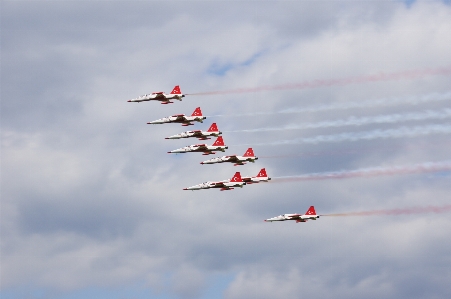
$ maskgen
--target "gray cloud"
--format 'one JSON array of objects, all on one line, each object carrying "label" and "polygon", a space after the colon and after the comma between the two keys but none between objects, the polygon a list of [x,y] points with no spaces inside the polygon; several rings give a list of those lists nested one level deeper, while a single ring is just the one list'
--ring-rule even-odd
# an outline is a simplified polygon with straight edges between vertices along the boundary
[{"label": "gray cloud", "polygon": [[[449,75],[300,90],[286,90],[236,95],[189,96],[172,105],[126,103],[129,98],[155,91],[169,92],[176,83],[187,93],[282,84],[446,66],[450,64],[450,9],[440,2],[418,2],[407,8],[403,3],[299,2],[207,2],[203,1],[151,2],[78,2],[2,2],[2,63],[1,72],[2,178],[1,182],[2,292],[18,297],[25,286],[54,297],[92,295],[92,288],[107,291],[143,284],[152,294],[182,298],[202,298],[214,275],[232,276],[231,282],[218,291],[226,298],[271,297],[298,294],[309,297],[364,298],[382,297],[449,298],[448,248],[450,222],[446,214],[387,217],[326,219],[304,223],[263,223],[263,219],[284,213],[304,212],[311,205],[325,213],[446,204],[450,189],[447,177],[415,174],[396,176],[279,184],[271,183],[246,186],[241,190],[188,192],[181,189],[204,181],[230,178],[236,170],[253,176],[264,166],[271,177],[396,165],[405,165],[449,159],[449,134],[407,138],[267,147],[253,146],[256,154],[263,157],[256,163],[237,167],[229,165],[198,165],[205,157],[199,154],[169,155],[168,150],[200,142],[196,140],[163,140],[167,136],[187,130],[179,125],[149,126],[145,122],[177,113],[189,113],[200,105],[205,115],[250,114],[261,111],[270,115],[211,118],[194,128],[206,129],[213,120],[223,131],[322,122],[346,118],[413,113],[447,108],[447,102],[364,106],[357,110],[337,109],[291,113],[275,113],[288,108],[341,107],[367,99],[387,99],[449,92]],[[242,154],[247,147],[232,144],[272,142],[278,140],[342,134],[344,128],[318,128],[293,132],[223,133],[230,153]],[[365,131],[393,130],[393,124],[366,124]]]}]

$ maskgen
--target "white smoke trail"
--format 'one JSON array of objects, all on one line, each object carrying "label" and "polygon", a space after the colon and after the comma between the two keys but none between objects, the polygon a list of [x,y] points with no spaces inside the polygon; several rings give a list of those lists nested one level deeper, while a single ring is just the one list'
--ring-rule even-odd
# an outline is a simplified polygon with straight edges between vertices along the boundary
[{"label": "white smoke trail", "polygon": [[366,168],[354,170],[346,170],[331,172],[313,173],[295,176],[289,176],[273,177],[273,182],[287,182],[300,181],[313,180],[336,179],[359,177],[369,177],[385,175],[414,174],[412,173],[426,173],[430,172],[447,171],[451,170],[451,161],[442,161],[440,162],[429,162],[425,163],[401,166],[385,167],[380,167]]},{"label": "white smoke trail", "polygon": [[289,125],[282,127],[273,127],[250,129],[227,131],[222,132],[255,132],[278,131],[283,130],[306,129],[334,127],[349,126],[358,126],[372,124],[395,123],[410,121],[415,121],[437,119],[445,119],[451,117],[451,109],[444,109],[442,110],[428,110],[423,112],[396,114],[362,117],[358,117],[352,116],[346,119],[330,121],[325,121],[313,123],[306,123]]},{"label": "white smoke trail", "polygon": [[256,146],[271,145],[297,144],[304,143],[314,144],[331,142],[354,141],[362,140],[385,139],[390,138],[413,137],[435,134],[444,134],[451,133],[451,124],[430,124],[430,125],[411,127],[403,127],[383,130],[379,129],[370,131],[356,132],[351,132],[329,135],[323,135],[287,140],[283,140],[266,143],[240,144],[238,145],[252,145]]},{"label": "white smoke trail", "polygon": [[359,108],[369,108],[383,106],[394,106],[404,104],[417,105],[427,103],[451,100],[451,91],[443,93],[433,93],[417,96],[395,97],[389,97],[380,99],[359,101],[357,102],[337,103],[333,104],[325,104],[308,107],[298,108],[294,107],[274,112],[263,112],[265,111],[257,112],[240,114],[226,115],[212,115],[206,117],[232,117],[249,116],[268,115],[284,113],[306,113],[336,110],[345,110]]}]

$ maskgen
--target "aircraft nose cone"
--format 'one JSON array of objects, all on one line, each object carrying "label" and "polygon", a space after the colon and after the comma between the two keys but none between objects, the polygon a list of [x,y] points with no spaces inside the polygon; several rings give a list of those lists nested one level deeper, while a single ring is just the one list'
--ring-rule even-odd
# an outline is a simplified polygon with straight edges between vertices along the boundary
[{"label": "aircraft nose cone", "polygon": [[131,102],[131,100],[127,100],[127,102]]},{"label": "aircraft nose cone", "polygon": [[189,190],[187,188],[183,188],[183,190]]},{"label": "aircraft nose cone", "polygon": [[203,165],[204,163],[205,162],[201,162],[199,163]]}]

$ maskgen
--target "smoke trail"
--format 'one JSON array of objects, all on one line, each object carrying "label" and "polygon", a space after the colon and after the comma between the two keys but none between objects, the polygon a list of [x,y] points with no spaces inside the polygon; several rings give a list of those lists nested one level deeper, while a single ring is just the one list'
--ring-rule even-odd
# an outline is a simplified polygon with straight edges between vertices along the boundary
[{"label": "smoke trail", "polygon": [[[329,151],[306,151],[294,153],[281,154],[271,155],[259,155],[259,158],[267,159],[282,158],[304,157],[327,156],[340,156],[344,155],[357,154],[365,153],[369,151],[376,151],[379,153],[396,151],[401,147],[397,146],[391,146],[385,145],[383,146],[361,146],[354,148],[345,148],[337,150]],[[417,149],[436,149],[451,148],[451,143],[443,140],[439,143],[424,143],[426,142],[412,144],[403,150],[408,151],[410,147]]]},{"label": "smoke trail", "polygon": [[442,206],[437,206],[417,207],[398,209],[392,209],[374,210],[370,211],[352,212],[344,213],[326,214],[320,216],[362,216],[385,215],[407,215],[414,214],[437,213],[443,213],[451,211],[451,205],[446,205]]},{"label": "smoke trail", "polygon": [[366,168],[354,170],[346,170],[333,172],[313,173],[296,176],[291,176],[273,177],[273,182],[287,182],[306,181],[315,180],[338,179],[361,177],[370,177],[388,175],[396,175],[407,174],[424,173],[446,171],[451,170],[451,161],[443,161],[441,162],[431,162],[411,165],[387,167],[382,167]]},{"label": "smoke trail", "polygon": [[286,113],[307,113],[336,110],[345,110],[359,108],[370,108],[384,106],[393,106],[401,104],[405,104],[416,105],[433,102],[437,102],[451,100],[451,91],[443,93],[434,93],[418,96],[390,97],[372,100],[365,100],[356,102],[352,102],[329,104],[325,104],[301,108],[288,108],[280,111],[272,112],[257,112],[241,114],[225,115],[212,115],[207,117],[230,117],[251,116],[268,115]]},{"label": "smoke trail", "polygon": [[306,89],[330,86],[341,86],[353,84],[383,81],[388,81],[406,79],[415,79],[427,76],[442,75],[449,75],[451,72],[451,67],[447,67],[431,69],[415,70],[391,73],[382,73],[375,75],[371,75],[352,77],[341,79],[315,80],[298,83],[270,86],[264,86],[252,88],[242,88],[220,91],[203,92],[186,94],[189,95],[208,95],[252,93],[255,92],[277,90],[302,89]]},{"label": "smoke trail", "polygon": [[227,131],[222,132],[261,132],[287,130],[321,128],[333,127],[350,126],[358,126],[371,124],[394,123],[409,121],[416,120],[414,121],[436,119],[443,119],[451,117],[451,109],[444,109],[442,110],[429,110],[422,112],[399,114],[382,115],[366,117],[356,117],[352,116],[346,119],[330,121],[325,121],[313,123],[308,123],[289,125],[282,127],[270,127],[254,129],[250,129]]},{"label": "smoke trail", "polygon": [[313,137],[309,137],[287,140],[282,140],[266,143],[240,144],[235,144],[234,146],[252,145],[256,146],[275,145],[282,145],[306,143],[312,144],[348,141],[383,139],[391,138],[414,137],[435,134],[444,134],[451,133],[451,125],[447,124],[430,124],[430,125],[410,127],[402,127],[394,129],[389,129],[383,130],[379,129],[371,131],[355,132],[349,132],[331,135],[320,135]]}]

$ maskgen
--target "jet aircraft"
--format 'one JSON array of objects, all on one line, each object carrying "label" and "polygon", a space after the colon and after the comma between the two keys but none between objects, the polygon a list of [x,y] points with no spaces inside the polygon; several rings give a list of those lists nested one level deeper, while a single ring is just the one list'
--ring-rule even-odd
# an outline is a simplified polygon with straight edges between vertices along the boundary
[{"label": "jet aircraft", "polygon": [[149,124],[154,124],[175,123],[182,123],[182,126],[186,126],[193,125],[192,121],[193,122],[196,121],[202,123],[205,118],[206,120],[206,116],[202,116],[202,113],[200,107],[197,107],[194,111],[191,116],[187,116],[184,114],[180,114],[167,117],[153,121],[146,123]]},{"label": "jet aircraft", "polygon": [[203,155],[215,154],[215,151],[220,151],[224,152],[228,147],[229,146],[225,146],[222,136],[219,136],[216,140],[212,145],[200,144],[196,145],[192,145],[181,148],[168,152],[169,153],[179,153],[198,152],[203,152]]},{"label": "jet aircraft", "polygon": [[137,98],[126,101],[129,102],[139,102],[155,100],[161,102],[161,104],[167,104],[174,103],[169,100],[177,100],[182,101],[182,98],[186,96],[185,95],[181,93],[180,89],[179,85],[175,86],[170,94],[166,94],[163,92],[153,92],[153,93],[140,96]]},{"label": "jet aircraft", "polygon": [[218,130],[216,123],[213,123],[207,131],[196,130],[192,131],[188,131],[175,135],[170,136],[165,138],[166,139],[177,139],[195,137],[199,139],[199,140],[203,140],[212,139],[208,137],[212,136],[217,137],[223,133]]},{"label": "jet aircraft", "polygon": [[271,178],[267,176],[266,169],[264,168],[262,168],[256,177],[245,177],[247,176],[242,177],[243,181],[244,181],[248,184],[264,182],[270,182],[268,181],[272,179]]},{"label": "jet aircraft", "polygon": [[234,163],[234,166],[247,164],[244,162],[250,162],[255,163],[255,160],[259,159],[255,156],[252,148],[248,148],[246,152],[245,152],[243,156],[234,155],[230,155],[221,157],[213,158],[209,160],[201,162],[200,164],[211,164],[229,162]]},{"label": "jet aircraft", "polygon": [[210,181],[206,182],[193,186],[182,189],[185,190],[197,190],[215,188],[220,188],[220,191],[231,190],[235,188],[235,187],[239,187],[241,188],[247,183],[243,182],[243,181],[241,177],[240,172],[236,172],[234,176],[230,179],[221,181],[213,182]]},{"label": "jet aircraft", "polygon": [[306,222],[308,220],[315,220],[319,218],[320,216],[316,214],[316,212],[314,206],[310,206],[310,207],[304,215],[298,214],[285,214],[264,220],[266,222],[281,221],[292,220],[296,220],[296,223],[302,222]]}]

